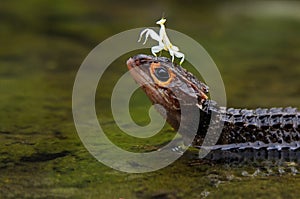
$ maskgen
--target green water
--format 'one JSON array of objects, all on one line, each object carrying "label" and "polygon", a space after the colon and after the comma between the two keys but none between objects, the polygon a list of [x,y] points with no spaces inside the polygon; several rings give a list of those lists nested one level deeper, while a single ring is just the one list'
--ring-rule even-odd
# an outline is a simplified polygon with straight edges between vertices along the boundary
[{"label": "green water", "polygon": [[[238,1],[229,1],[225,3],[214,2],[209,3],[186,1],[167,1],[160,3],[153,1],[143,4],[138,1],[127,2],[119,1],[38,1],[34,0],[20,1],[5,1],[0,4],[0,165],[0,198],[191,198],[227,198],[299,198],[300,174],[294,175],[288,171],[283,174],[276,173],[270,176],[260,175],[255,177],[243,176],[243,170],[252,173],[258,168],[252,165],[231,166],[203,161],[196,161],[186,154],[177,161],[165,168],[154,172],[142,174],[132,174],[116,171],[100,163],[88,153],[78,136],[72,119],[72,89],[76,73],[80,65],[89,52],[102,41],[111,36],[125,30],[138,27],[151,26],[164,14],[168,18],[167,27],[180,31],[192,37],[204,46],[218,66],[226,87],[228,106],[253,108],[258,107],[287,106],[300,107],[300,86],[299,82],[300,70],[300,17],[298,13],[300,6],[296,1],[256,2],[243,3]],[[127,150],[136,151],[152,150],[172,138],[174,134],[170,127],[166,126],[160,135],[148,140],[135,139],[121,133],[113,121],[110,109],[110,94],[114,84],[127,69],[125,65],[125,59],[141,51],[126,54],[115,61],[105,73],[99,84],[96,99],[96,109],[100,122],[109,138],[119,146]],[[147,108],[150,104],[143,93],[139,90],[131,104],[132,116],[140,125],[149,123]]]}]

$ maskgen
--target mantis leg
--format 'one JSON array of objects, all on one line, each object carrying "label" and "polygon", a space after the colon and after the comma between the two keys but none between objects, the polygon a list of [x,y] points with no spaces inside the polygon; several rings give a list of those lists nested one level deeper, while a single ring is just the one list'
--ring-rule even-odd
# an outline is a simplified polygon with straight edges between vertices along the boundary
[{"label": "mantis leg", "polygon": [[169,49],[169,52],[172,57],[172,62],[174,62],[174,54],[175,52],[171,49]]},{"label": "mantis leg", "polygon": [[160,37],[154,30],[150,29],[147,29],[143,30],[140,34],[140,36],[138,42],[140,42],[143,35],[145,34],[145,41],[142,43],[145,44],[149,36],[154,40],[159,41],[157,42],[161,42],[162,39]]},{"label": "mantis leg", "polygon": [[163,50],[163,46],[159,45],[157,46],[153,46],[151,49],[152,54],[156,56],[158,56],[155,54]]},{"label": "mantis leg", "polygon": [[179,48],[177,46],[173,45],[172,44],[171,48],[174,52],[178,52],[179,50]]},{"label": "mantis leg", "polygon": [[180,65],[182,64],[185,58],[185,55],[183,53],[179,52],[174,52],[174,54],[177,58],[181,58]]}]

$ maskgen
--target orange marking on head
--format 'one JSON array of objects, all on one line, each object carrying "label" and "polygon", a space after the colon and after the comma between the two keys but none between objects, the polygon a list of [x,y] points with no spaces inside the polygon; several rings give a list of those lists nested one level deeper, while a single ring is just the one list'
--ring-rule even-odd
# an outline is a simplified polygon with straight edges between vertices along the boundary
[{"label": "orange marking on head", "polygon": [[175,75],[172,71],[168,69],[168,74],[169,72],[170,77],[167,81],[163,82],[157,79],[157,77],[155,75],[155,69],[160,67],[162,65],[159,63],[153,63],[155,62],[151,63],[150,68],[150,72],[151,76],[155,83],[156,83],[160,86],[165,87],[170,84],[170,83],[173,79],[175,76]]}]

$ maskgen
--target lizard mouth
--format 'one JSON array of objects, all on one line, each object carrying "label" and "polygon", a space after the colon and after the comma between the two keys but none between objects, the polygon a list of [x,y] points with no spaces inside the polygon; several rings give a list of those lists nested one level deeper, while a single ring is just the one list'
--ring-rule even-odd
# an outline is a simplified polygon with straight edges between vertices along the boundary
[{"label": "lizard mouth", "polygon": [[[148,57],[141,57],[137,58],[133,57],[135,58],[129,58],[127,61],[127,66],[133,78],[140,86],[144,91],[149,98],[153,103],[164,104],[165,106],[169,103],[169,108],[173,107],[174,109],[176,103],[173,102],[171,103],[167,95],[164,94],[164,89],[162,89],[159,85],[155,84],[150,74],[149,66],[149,62],[153,59],[148,59]],[[165,102],[170,102],[168,103],[163,103]]]}]

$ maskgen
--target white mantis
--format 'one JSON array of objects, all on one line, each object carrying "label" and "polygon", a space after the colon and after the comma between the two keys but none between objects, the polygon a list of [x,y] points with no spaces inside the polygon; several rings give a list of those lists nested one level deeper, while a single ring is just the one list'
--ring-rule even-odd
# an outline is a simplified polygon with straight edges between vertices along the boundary
[{"label": "white mantis", "polygon": [[165,25],[164,24],[166,21],[167,20],[163,18],[155,23],[161,26],[159,33],[158,35],[154,30],[148,28],[144,30],[140,33],[140,36],[138,42],[140,42],[143,35],[145,34],[145,40],[143,44],[145,44],[149,36],[154,40],[158,41],[158,45],[151,48],[151,51],[153,55],[158,56],[155,54],[163,50],[168,51],[172,57],[172,62],[174,62],[174,56],[178,57],[176,58],[181,58],[180,65],[182,64],[185,58],[185,56],[183,53],[179,52],[179,48],[171,43],[166,33]]}]

